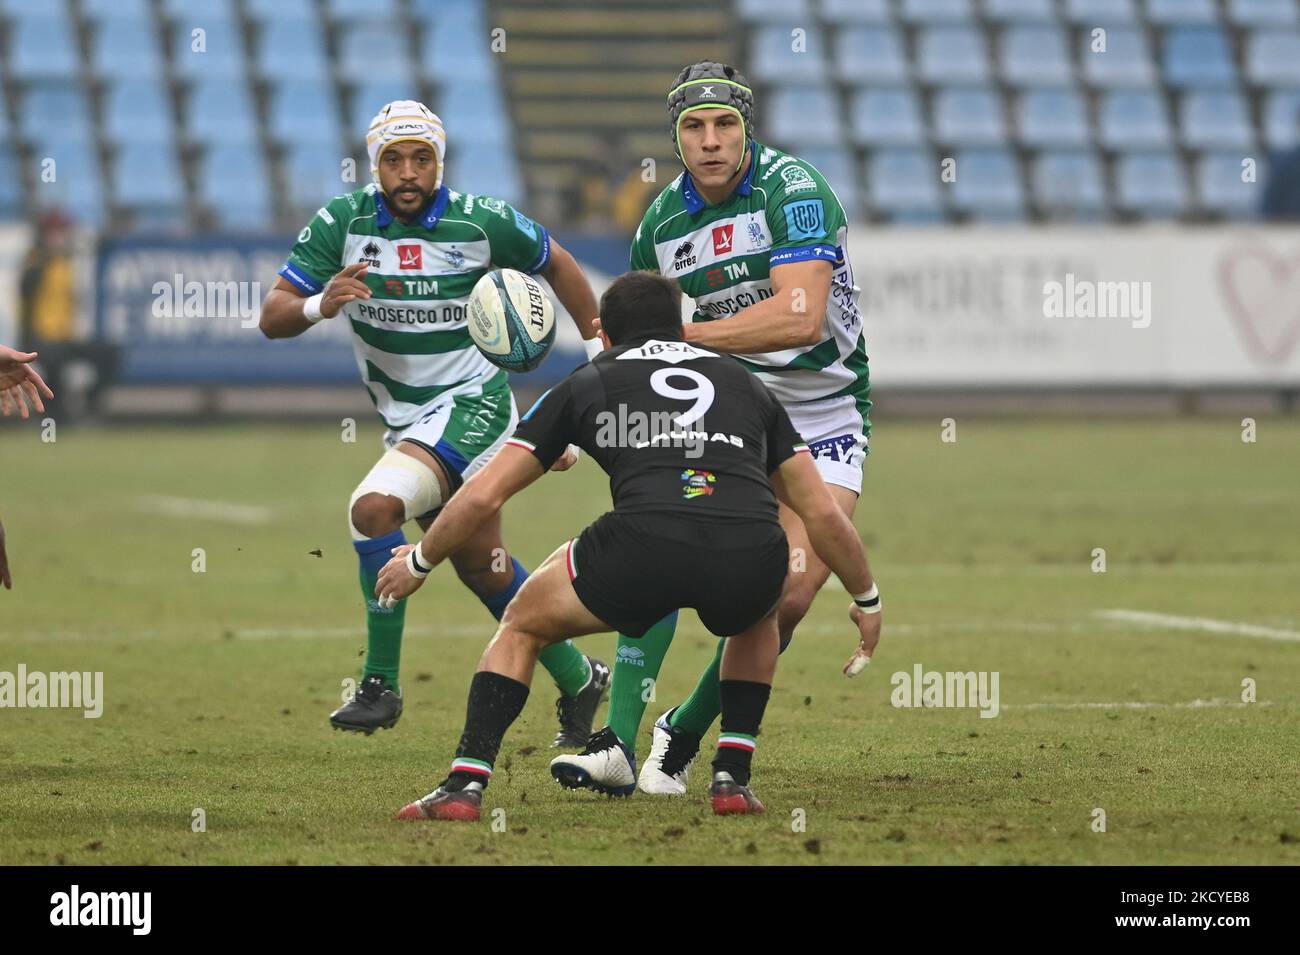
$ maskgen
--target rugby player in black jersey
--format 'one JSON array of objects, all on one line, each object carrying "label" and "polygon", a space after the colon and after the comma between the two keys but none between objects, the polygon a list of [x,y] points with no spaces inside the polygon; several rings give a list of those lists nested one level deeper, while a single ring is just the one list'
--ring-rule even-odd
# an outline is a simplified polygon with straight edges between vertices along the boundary
[{"label": "rugby player in black jersey", "polygon": [[[507,609],[470,685],[466,725],[448,775],[433,792],[401,809],[397,818],[476,821],[502,738],[525,704],[538,654],[557,640],[611,630],[638,636],[676,608],[693,608],[709,632],[728,638],[721,666],[721,731],[709,795],[715,814],[763,812],[763,805],[748,789],[753,751],[771,688],[779,647],[776,613],[787,571],[788,543],[777,517],[777,495],[803,518],[818,556],[832,568],[854,599],[850,611],[860,642],[845,672],[859,671],[880,638],[880,602],[862,543],[846,515],[836,506],[786,412],[756,377],[729,356],[682,341],[680,290],[671,279],[638,271],[615,280],[600,301],[601,336],[606,349],[545,394],[521,420],[508,445],[449,502],[418,544],[395,548],[375,587],[381,602],[413,594],[430,572],[513,496],[545,473],[572,443],[587,451],[609,475],[614,508],[552,554],[528,579]],[[587,752],[617,750],[630,764],[632,757],[607,729],[589,740]],[[604,789],[623,796],[634,791],[635,767],[630,765],[625,787]]]}]

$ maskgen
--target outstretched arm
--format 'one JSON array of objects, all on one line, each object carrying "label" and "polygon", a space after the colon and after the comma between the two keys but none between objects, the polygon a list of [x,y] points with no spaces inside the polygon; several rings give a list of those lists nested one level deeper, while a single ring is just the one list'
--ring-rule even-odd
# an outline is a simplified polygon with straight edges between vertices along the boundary
[{"label": "outstretched arm", "polygon": [[598,337],[594,323],[598,313],[598,306],[589,283],[572,255],[551,236],[550,241],[550,260],[540,274],[548,281],[559,300],[572,317],[583,339],[589,341]]},{"label": "outstretched arm", "polygon": [[375,589],[376,597],[382,606],[389,606],[418,589],[429,572],[467,542],[485,521],[500,510],[510,498],[536,480],[545,472],[534,455],[521,448],[508,445],[500,450],[487,466],[468,480],[441,511],[418,544],[395,548],[393,557],[380,572]]},{"label": "outstretched arm", "polygon": [[[859,645],[844,668],[846,675],[855,676],[868,664],[880,638],[881,620],[879,595],[869,565],[865,548],[847,515],[836,505],[809,454],[798,453],[784,461],[772,477],[773,486],[780,500],[795,511],[804,523],[815,552],[834,572],[855,600],[850,609],[850,619],[859,628]],[[871,597],[859,604],[857,597]]]},{"label": "outstretched arm", "polygon": [[771,268],[772,297],[745,308],[727,319],[689,324],[684,328],[687,341],[728,353],[753,354],[776,351],[820,343],[824,332],[825,316],[833,268],[828,261],[811,260]]}]

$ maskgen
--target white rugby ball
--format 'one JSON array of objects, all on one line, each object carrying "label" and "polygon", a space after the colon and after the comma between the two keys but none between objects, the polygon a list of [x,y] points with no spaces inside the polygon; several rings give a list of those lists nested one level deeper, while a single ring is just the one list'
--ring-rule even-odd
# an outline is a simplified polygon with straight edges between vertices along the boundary
[{"label": "white rugby ball", "polygon": [[500,269],[489,272],[477,282],[470,295],[468,309],[469,332],[475,344],[490,362],[509,371],[522,372],[534,369],[544,360],[555,341],[554,308],[544,288],[536,279],[513,269]]}]

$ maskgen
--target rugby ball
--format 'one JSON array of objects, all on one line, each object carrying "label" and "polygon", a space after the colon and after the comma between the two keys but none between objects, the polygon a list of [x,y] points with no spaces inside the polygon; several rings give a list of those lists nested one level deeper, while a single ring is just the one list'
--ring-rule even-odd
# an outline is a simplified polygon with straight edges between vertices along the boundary
[{"label": "rugby ball", "polygon": [[476,283],[469,298],[468,313],[469,332],[476,346],[490,362],[508,371],[525,372],[534,369],[544,360],[555,341],[554,308],[543,286],[532,277],[511,269],[499,269],[487,273]]}]

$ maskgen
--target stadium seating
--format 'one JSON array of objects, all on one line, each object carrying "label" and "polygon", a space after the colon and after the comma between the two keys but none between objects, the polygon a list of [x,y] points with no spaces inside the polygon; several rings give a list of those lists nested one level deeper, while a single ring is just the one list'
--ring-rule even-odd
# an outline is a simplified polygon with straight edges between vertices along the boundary
[{"label": "stadium seating", "polygon": [[[816,162],[854,216],[914,222],[960,219],[1253,216],[1257,186],[1239,182],[1242,157],[1259,160],[1300,141],[1300,4],[1295,0],[731,0],[740,67],[757,83],[759,136]],[[339,163],[345,155],[361,159],[358,179],[365,181],[363,131],[377,107],[391,98],[422,98],[444,118],[449,134],[449,182],[525,202],[517,152],[532,140],[517,137],[503,89],[504,58],[492,57],[486,42],[495,19],[479,0],[0,0],[0,170],[18,170],[0,188],[0,216],[24,215],[66,199],[86,221],[183,227],[185,215],[207,210],[233,228],[295,228],[326,196],[340,192]],[[51,116],[56,118],[62,176],[30,197],[24,187],[49,151]],[[242,171],[263,178],[238,194],[238,177],[224,160],[237,149],[251,154]],[[950,156],[966,161],[955,183],[938,182],[939,161]]]}]

